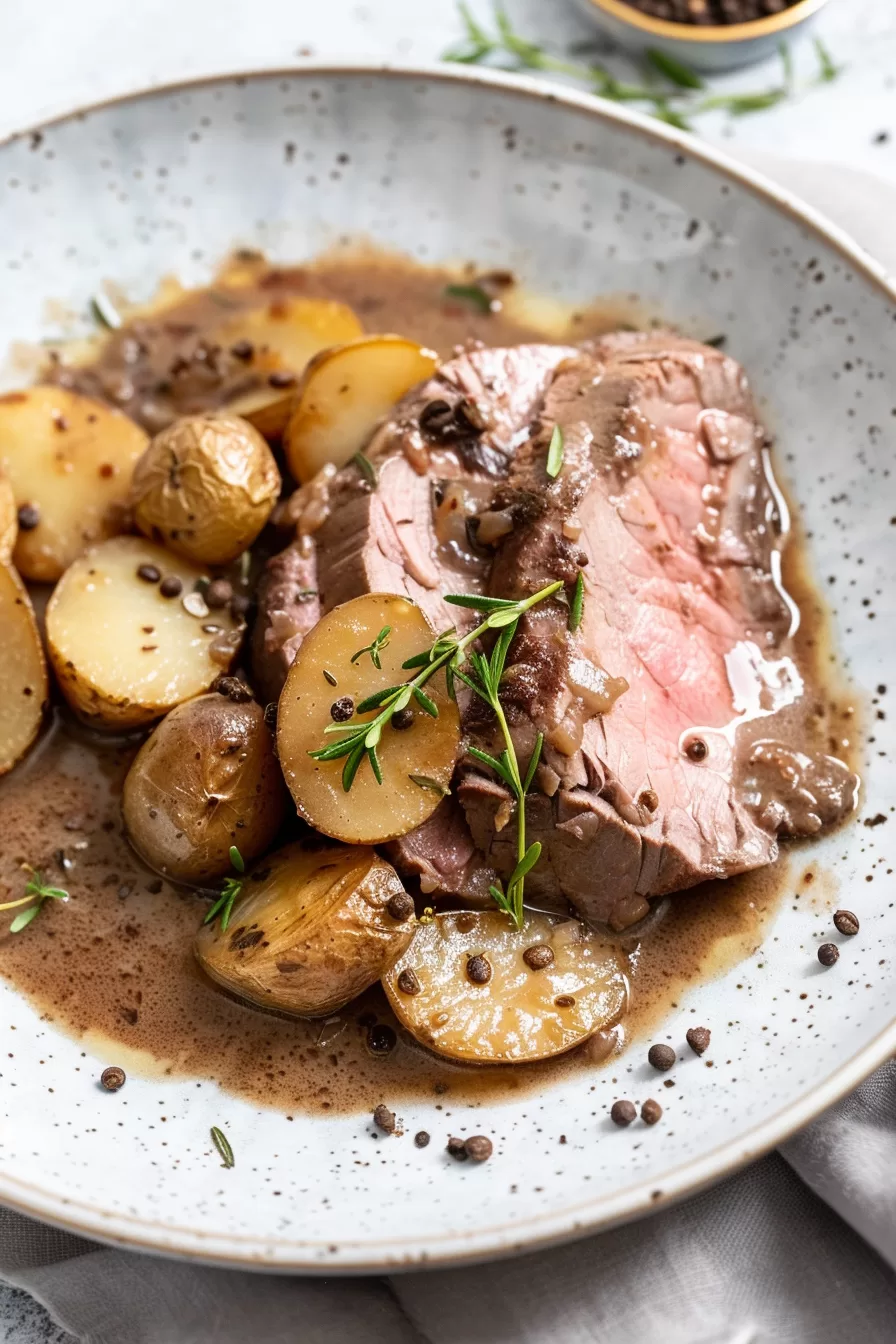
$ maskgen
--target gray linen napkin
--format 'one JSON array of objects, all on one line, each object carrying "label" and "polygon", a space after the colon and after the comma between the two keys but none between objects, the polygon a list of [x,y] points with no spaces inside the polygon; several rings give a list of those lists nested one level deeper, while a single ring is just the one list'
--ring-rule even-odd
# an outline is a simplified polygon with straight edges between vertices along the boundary
[{"label": "gray linen napkin", "polygon": [[[286,1278],[207,1268],[103,1248],[0,1209],[0,1279],[26,1290],[45,1306],[54,1321],[82,1344],[359,1344],[624,1344],[894,1344],[896,1327],[896,1062],[892,1062],[782,1149],[715,1188],[653,1217],[561,1248],[477,1268],[407,1274],[387,1280]],[[896,275],[896,190],[888,184],[839,166],[799,164],[753,154],[750,163],[819,205]]]}]

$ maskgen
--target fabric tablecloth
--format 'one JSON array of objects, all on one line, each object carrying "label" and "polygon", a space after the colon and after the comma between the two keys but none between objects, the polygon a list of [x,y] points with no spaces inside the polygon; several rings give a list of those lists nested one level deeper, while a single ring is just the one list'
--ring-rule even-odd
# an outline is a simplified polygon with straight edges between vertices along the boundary
[{"label": "fabric tablecloth", "polygon": [[[642,1221],[560,1248],[480,1267],[406,1274],[388,1279],[285,1278],[201,1267],[101,1247],[0,1209],[0,1278],[33,1294],[62,1328],[84,1344],[421,1344],[739,1344],[890,1344],[896,1341],[896,1062],[890,1062],[852,1095],[776,1152],[711,1190]],[[896,188],[862,173],[753,155],[749,161],[825,210],[896,275]]]}]

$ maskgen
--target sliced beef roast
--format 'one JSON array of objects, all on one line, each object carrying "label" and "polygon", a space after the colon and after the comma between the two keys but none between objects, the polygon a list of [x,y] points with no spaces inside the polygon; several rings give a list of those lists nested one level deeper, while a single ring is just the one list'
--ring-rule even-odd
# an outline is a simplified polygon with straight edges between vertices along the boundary
[{"label": "sliced beef roast", "polygon": [[[490,580],[492,594],[522,597],[558,577],[570,586],[582,572],[586,595],[581,629],[570,635],[566,609],[556,602],[532,610],[510,652],[504,691],[519,756],[526,759],[539,729],[546,737],[540,787],[527,806],[527,836],[542,842],[543,857],[526,882],[531,898],[572,902],[585,916],[622,929],[646,913],[648,898],[767,864],[776,854],[776,831],[799,832],[799,806],[771,807],[768,793],[792,794],[793,759],[755,738],[771,739],[803,692],[799,673],[789,656],[774,656],[790,631],[794,609],[779,585],[779,498],[771,478],[764,438],[739,366],[717,351],[676,338],[606,341],[558,370],[544,401],[540,431],[518,450],[499,504],[512,512],[515,527],[498,552]],[[468,765],[458,789],[474,838],[487,863],[506,874],[515,864],[515,825],[502,790]],[[804,755],[800,781],[805,791],[817,778],[824,799],[802,807],[814,830],[854,806],[856,778],[829,757],[813,771]],[[553,483],[544,470],[553,426],[564,434],[563,468]],[[493,726],[474,707],[470,737],[494,751],[499,746]]]},{"label": "sliced beef roast", "polygon": [[[400,404],[367,449],[379,477],[373,489],[354,465],[319,483],[304,538],[272,564],[261,599],[264,653],[275,684],[315,615],[368,590],[400,592],[419,602],[438,631],[476,616],[443,603],[443,593],[461,590],[518,598],[561,578],[568,600],[545,602],[528,613],[511,648],[502,693],[519,758],[526,761],[540,731],[546,747],[527,806],[527,837],[542,841],[542,857],[527,879],[529,899],[562,910],[570,902],[587,918],[625,929],[645,914],[652,897],[766,864],[776,856],[778,833],[806,834],[836,821],[855,804],[857,780],[840,761],[811,752],[794,728],[805,700],[800,674],[788,651],[796,610],[781,586],[780,545],[787,512],[772,478],[767,447],[743,373],[734,361],[713,349],[663,333],[648,336],[625,333],[573,348],[548,346],[466,350]],[[404,871],[419,874],[423,888],[488,901],[487,884],[516,864],[516,815],[506,788],[468,754],[458,766],[455,790],[424,827],[392,844],[392,857]],[[475,700],[462,706],[467,744],[501,752],[491,712]],[[586,595],[581,627],[570,634],[568,601],[581,573]],[[563,461],[555,480],[545,470],[554,427],[563,433]],[[294,599],[306,587],[315,589],[315,608]]]}]

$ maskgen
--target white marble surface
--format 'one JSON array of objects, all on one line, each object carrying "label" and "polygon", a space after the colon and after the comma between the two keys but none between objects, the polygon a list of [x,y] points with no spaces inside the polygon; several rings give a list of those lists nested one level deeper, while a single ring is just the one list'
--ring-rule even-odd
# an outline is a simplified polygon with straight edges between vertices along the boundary
[{"label": "white marble surface", "polygon": [[[151,85],[220,72],[297,65],[311,58],[365,58],[403,63],[430,62],[459,38],[461,29],[454,0],[377,0],[376,4],[349,0],[254,0],[246,6],[222,6],[219,0],[134,0],[126,7],[118,0],[44,0],[40,6],[4,6],[0,116],[0,137],[77,107]],[[699,132],[756,162],[767,154],[858,169],[884,176],[896,187],[896,3],[892,0],[831,0],[816,29],[837,61],[846,67],[839,79],[766,112],[734,120],[717,113],[700,119]],[[518,31],[560,52],[594,32],[571,7],[558,0],[507,0],[507,9]],[[0,1344],[66,1344],[66,1337],[23,1294],[0,1288]],[[780,70],[776,62],[715,81],[719,89],[765,89],[776,82]],[[807,80],[816,69],[811,44],[801,43],[796,53],[797,71]],[[489,0],[472,0],[471,9],[485,24],[492,22]],[[626,72],[624,60],[601,56],[605,63]]]}]

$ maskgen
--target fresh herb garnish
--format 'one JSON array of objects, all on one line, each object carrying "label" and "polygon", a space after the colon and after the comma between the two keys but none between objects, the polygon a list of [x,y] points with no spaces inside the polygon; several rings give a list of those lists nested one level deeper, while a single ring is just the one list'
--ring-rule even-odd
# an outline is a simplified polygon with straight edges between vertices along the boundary
[{"label": "fresh herb garnish", "polygon": [[[419,669],[414,677],[402,685],[387,688],[360,702],[355,713],[378,708],[374,719],[329,725],[323,732],[339,739],[308,753],[314,759],[321,761],[344,759],[342,787],[348,793],[366,756],[378,784],[383,780],[377,751],[383,730],[387,728],[393,715],[408,705],[413,697],[428,714],[439,715],[436,703],[421,689],[442,668],[451,694],[454,678],[459,678],[490,703],[494,703],[507,745],[501,759],[519,805],[525,793],[498,692],[506,656],[522,614],[561,590],[562,582],[556,581],[527,598],[515,602],[469,594],[450,594],[445,599],[448,603],[481,611],[486,619],[461,638],[453,629],[439,635],[430,648],[404,661],[404,669]],[[516,874],[498,902],[521,925],[523,874]],[[501,631],[490,659],[470,647],[491,629]],[[525,857],[525,821],[521,805],[518,826],[521,862]],[[442,787],[425,775],[410,776],[419,787]],[[460,668],[468,662],[474,676],[468,677]],[[357,654],[372,652],[371,645]],[[541,754],[540,738],[535,752]],[[535,767],[530,763],[529,780]],[[495,758],[485,757],[489,765]]]},{"label": "fresh herb garnish", "polygon": [[353,463],[359,470],[373,490],[377,488],[378,478],[376,469],[371,461],[367,458],[365,454],[359,451],[351,459]]},{"label": "fresh herb garnish", "polygon": [[658,49],[649,49],[646,53],[646,60],[661,74],[678,87],[693,90],[698,90],[705,87],[703,80],[692,70],[670,54]]},{"label": "fresh herb garnish", "polygon": [[325,680],[332,686],[335,687],[338,685],[337,678],[327,668],[322,669]]},{"label": "fresh herb garnish", "polygon": [[236,878],[228,876],[224,881],[220,896],[207,913],[203,923],[208,924],[212,922],[220,915],[220,927],[222,933],[226,932],[228,926],[235,901],[242,891],[245,863],[237,846],[231,846],[229,852],[230,861],[233,867],[240,876]]},{"label": "fresh herb garnish", "polygon": [[111,300],[103,292],[99,291],[90,298],[90,308],[95,321],[100,325],[109,330],[117,330],[123,325],[121,317]]},{"label": "fresh herb garnish", "polygon": [[562,468],[564,453],[564,438],[560,426],[555,424],[549,446],[546,465],[546,472],[552,479],[556,478]]},{"label": "fresh herb garnish", "polygon": [[409,774],[409,779],[419,787],[438,793],[442,797],[449,796],[451,791],[442,784],[428,776],[420,774]]},{"label": "fresh herb garnish", "polygon": [[573,595],[570,605],[568,620],[568,628],[571,633],[575,633],[581,623],[583,613],[585,592],[584,577],[581,570],[576,579]]},{"label": "fresh herb garnish", "polygon": [[24,895],[18,899],[0,904],[0,910],[13,909],[19,907],[27,907],[14,917],[9,927],[9,931],[14,934],[23,930],[36,918],[47,900],[58,900],[66,902],[70,899],[68,892],[63,889],[45,884],[40,874],[28,865],[22,866],[30,875],[26,883]]},{"label": "fresh herb garnish", "polygon": [[[515,32],[504,10],[499,6],[494,10],[495,34],[491,36],[471,15],[465,3],[458,6],[465,31],[465,42],[443,54],[443,60],[468,64],[487,63],[509,71],[532,70],[569,76],[585,84],[598,96],[620,103],[640,103],[656,118],[687,132],[693,129],[690,118],[709,111],[725,111],[737,117],[768,109],[797,93],[789,47],[779,47],[784,76],[782,86],[751,93],[719,94],[701,97],[705,85],[700,76],[679,59],[656,49],[649,50],[642,61],[643,83],[625,83],[602,65],[555,56]],[[831,82],[842,72],[820,41],[815,40],[820,73],[809,85]],[[593,50],[593,44],[578,44],[574,51]],[[667,84],[657,83],[657,75]]]},{"label": "fresh herb garnish", "polygon": [[372,643],[355,652],[351,657],[351,663],[355,664],[364,654],[368,653],[375,668],[381,670],[380,652],[388,645],[391,632],[391,625],[382,628]]},{"label": "fresh herb garnish", "polygon": [[481,286],[474,284],[462,284],[454,283],[446,285],[443,292],[446,297],[456,299],[469,304],[484,314],[492,312],[492,299],[489,295]]},{"label": "fresh herb garnish", "polygon": [[235,1160],[232,1148],[230,1143],[223,1131],[218,1126],[213,1126],[210,1131],[212,1140],[218,1152],[222,1159],[222,1165],[227,1169],[235,1167]]}]

